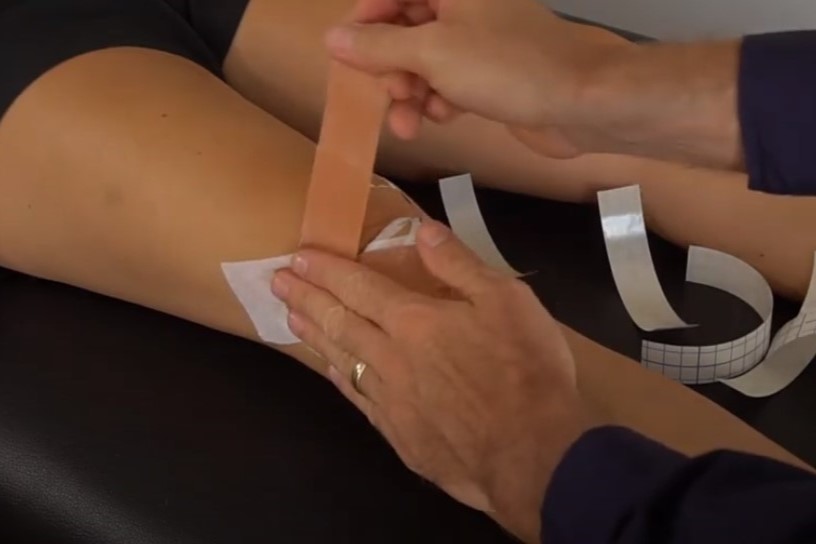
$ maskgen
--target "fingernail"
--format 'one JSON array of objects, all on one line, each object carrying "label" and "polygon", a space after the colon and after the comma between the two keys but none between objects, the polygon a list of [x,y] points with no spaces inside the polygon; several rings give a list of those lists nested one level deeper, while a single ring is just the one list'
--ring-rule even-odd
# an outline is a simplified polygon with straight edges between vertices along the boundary
[{"label": "fingernail", "polygon": [[307,273],[308,269],[308,263],[305,257],[299,254],[294,256],[292,263],[292,269],[297,275],[303,276]]},{"label": "fingernail", "polygon": [[433,248],[438,246],[447,240],[450,235],[450,230],[442,224],[436,221],[427,221],[422,224],[422,226],[417,235],[419,241],[425,245]]},{"label": "fingernail", "polygon": [[339,53],[351,51],[353,44],[353,33],[350,28],[341,26],[339,27],[334,27],[327,32],[325,40],[327,47],[334,52]]},{"label": "fingernail", "polygon": [[273,277],[272,284],[271,288],[273,293],[280,299],[285,299],[288,295],[290,291],[290,285],[284,274],[276,273]]}]

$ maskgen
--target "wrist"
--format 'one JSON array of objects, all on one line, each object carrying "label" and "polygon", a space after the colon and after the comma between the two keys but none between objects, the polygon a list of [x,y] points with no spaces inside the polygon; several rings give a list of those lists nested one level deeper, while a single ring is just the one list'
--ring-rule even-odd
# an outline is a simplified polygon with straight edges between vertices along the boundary
[{"label": "wrist", "polygon": [[502,526],[524,542],[539,542],[541,527],[541,508],[553,474],[570,448],[588,431],[602,423],[589,410],[576,392],[563,399],[553,401],[542,411],[541,432],[536,436],[525,437],[510,448],[503,449],[500,462],[494,463],[494,469],[486,486],[492,509],[492,517]]},{"label": "wrist", "polygon": [[627,42],[623,44],[610,45],[599,49],[587,63],[576,73],[571,107],[564,108],[563,130],[583,153],[601,152],[621,152],[623,146],[627,144],[636,128],[637,119],[631,114],[638,106],[638,91],[636,82],[626,75],[626,67],[639,63],[645,46]]},{"label": "wrist", "polygon": [[684,162],[702,166],[734,168],[740,161],[739,126],[736,113],[736,87],[739,53],[738,41],[688,44],[636,44],[609,50],[583,72],[577,87],[575,104],[567,133],[584,152],[617,153]]}]

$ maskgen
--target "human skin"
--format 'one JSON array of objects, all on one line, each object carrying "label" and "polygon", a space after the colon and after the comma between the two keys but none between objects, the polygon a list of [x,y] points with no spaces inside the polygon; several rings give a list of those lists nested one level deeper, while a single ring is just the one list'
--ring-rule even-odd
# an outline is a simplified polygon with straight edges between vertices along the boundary
[{"label": "human skin", "polygon": [[[292,252],[297,243],[325,86],[326,57],[321,34],[350,6],[348,1],[331,0],[307,7],[294,0],[253,0],[227,62],[228,85],[189,61],[165,53],[133,48],[116,48],[82,55],[51,70],[23,93],[0,122],[0,265],[129,301],[255,341],[255,330],[223,278],[219,263],[255,259]],[[785,294],[803,294],[815,229],[804,229],[802,237],[779,244],[772,233],[814,222],[814,200],[790,201],[762,195],[745,196],[743,177],[614,156],[601,156],[563,162],[538,157],[511,138],[503,127],[469,116],[448,128],[429,127],[417,142],[405,145],[386,137],[378,166],[382,174],[417,179],[442,172],[471,171],[486,185],[564,200],[589,200],[598,188],[641,182],[647,214],[658,231],[680,243],[699,243],[734,253],[752,262]],[[587,401],[616,423],[631,427],[690,455],[727,447],[797,462],[794,457],[707,400],[568,330],[567,337],[578,361],[578,384]],[[406,249],[365,257],[368,264],[430,294],[445,295],[423,272],[415,252]],[[422,213],[393,190],[373,189],[364,239],[369,239],[394,218]],[[325,363],[302,346],[280,348],[318,372],[325,373]]]},{"label": "human skin", "polygon": [[[413,181],[428,181],[451,173],[471,172],[477,184],[514,192],[564,201],[594,202],[598,190],[639,183],[648,224],[655,233],[681,246],[697,245],[719,249],[747,261],[765,276],[778,294],[801,300],[808,287],[816,242],[815,215],[816,198],[791,198],[748,191],[745,174],[613,154],[587,154],[571,160],[552,159],[533,152],[509,134],[505,126],[470,115],[444,126],[425,123],[418,139],[406,142],[384,132],[377,168],[384,176]],[[355,0],[324,0],[306,9],[295,0],[252,0],[224,67],[230,84],[286,124],[314,140],[319,133],[329,56],[324,46],[326,32],[340,21],[347,19]],[[683,66],[694,65],[684,57]],[[794,238],[783,233],[797,232]],[[596,40],[599,31],[591,29]]]}]

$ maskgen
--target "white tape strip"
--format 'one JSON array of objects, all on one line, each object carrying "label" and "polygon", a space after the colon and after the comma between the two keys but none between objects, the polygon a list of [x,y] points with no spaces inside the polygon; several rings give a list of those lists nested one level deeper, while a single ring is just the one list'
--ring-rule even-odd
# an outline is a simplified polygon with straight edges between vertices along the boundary
[{"label": "white tape strip", "polygon": [[478,204],[472,179],[469,174],[465,174],[440,180],[440,189],[443,203],[451,228],[455,233],[467,246],[481,257],[487,264],[496,269],[517,276],[521,275],[504,258],[490,234],[487,226]]},{"label": "white tape strip", "polygon": [[[292,266],[292,254],[262,260],[222,264],[222,270],[228,283],[250,318],[261,340],[268,343],[278,345],[292,345],[301,342],[290,330],[288,324],[288,308],[271,292],[271,283],[276,271]],[[400,218],[390,224],[365,248],[364,253],[414,245],[416,241],[416,235],[420,222],[414,218]]]},{"label": "white tape strip", "polygon": [[773,307],[773,295],[765,279],[748,264],[732,256],[711,249],[692,247],[689,252],[686,281],[720,289],[742,299],[756,311],[762,320],[762,324],[752,332],[733,341],[715,345],[701,346],[684,346],[645,341],[642,347],[642,364],[648,368],[657,371],[670,378],[688,384],[710,383],[721,379],[734,377],[754,368],[762,358],[768,348]]},{"label": "white tape strip", "polygon": [[[670,378],[689,384],[699,384],[720,381],[750,397],[766,397],[779,392],[792,383],[806,368],[816,355],[816,254],[808,293],[798,317],[782,327],[775,337],[771,339],[773,294],[766,280],[748,264],[732,256],[710,249],[691,247],[685,280],[723,290],[741,299],[753,308],[761,318],[762,324],[749,334],[730,342],[706,346],[683,346],[647,341],[642,344],[642,364]],[[635,308],[652,305],[662,307],[668,304],[657,280],[648,245],[638,187],[629,187],[600,194],[602,219],[614,277],[624,302],[636,300]],[[637,271],[650,271],[655,276],[653,284],[646,273],[648,292],[637,294],[638,282],[633,282],[625,273],[627,269]]]},{"label": "white tape strip", "polygon": [[814,266],[808,293],[798,316],[783,326],[774,337],[765,360],[753,370],[736,378],[722,381],[727,385],[749,397],[766,397],[776,394],[792,383],[807,367],[816,355],[816,255],[814,255]]},{"label": "white tape strip", "polygon": [[637,326],[644,331],[653,331],[669,329],[686,328],[691,326],[681,319],[670,305],[661,286],[654,267],[649,248],[641,202],[639,186],[631,186],[597,193],[607,252],[614,280],[627,311]]}]

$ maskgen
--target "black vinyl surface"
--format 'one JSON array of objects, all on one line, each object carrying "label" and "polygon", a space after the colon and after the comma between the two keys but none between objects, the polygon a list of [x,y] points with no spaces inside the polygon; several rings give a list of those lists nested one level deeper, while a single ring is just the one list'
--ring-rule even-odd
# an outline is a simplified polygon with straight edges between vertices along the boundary
[{"label": "black vinyl surface", "polygon": [[[453,503],[404,469],[376,433],[320,378],[272,350],[138,307],[65,286],[0,271],[0,543],[172,543],[245,544],[350,542],[359,543],[502,543],[511,541],[485,518]],[[628,317],[612,283],[596,209],[484,191],[479,194],[490,228],[509,260],[520,270],[537,271],[528,280],[557,317],[605,345],[637,358],[641,335]],[[718,384],[700,390],[811,463],[815,463],[816,369],[810,368],[791,388],[768,400],[749,400]],[[755,327],[757,319],[749,308],[719,291],[684,286],[685,252],[654,239],[652,249],[665,289],[683,317],[703,324],[699,329],[662,339],[699,342],[726,341]],[[411,193],[435,217],[443,217],[435,187],[409,187]],[[797,306],[778,300],[776,327],[795,314]]]}]

